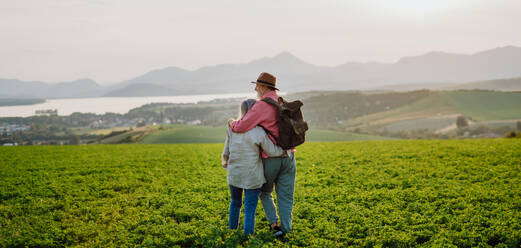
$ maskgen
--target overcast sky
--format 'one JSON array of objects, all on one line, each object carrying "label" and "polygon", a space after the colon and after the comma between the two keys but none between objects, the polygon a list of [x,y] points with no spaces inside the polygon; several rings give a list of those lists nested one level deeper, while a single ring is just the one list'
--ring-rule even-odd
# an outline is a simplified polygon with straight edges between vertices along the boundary
[{"label": "overcast sky", "polygon": [[507,45],[521,46],[521,0],[515,0],[338,0],[334,1],[282,0],[249,1],[245,0],[188,0],[184,1],[158,0],[0,0],[0,78],[12,78],[53,82],[75,80],[81,78],[91,78],[101,84],[112,83],[131,78],[152,70],[170,66],[175,66],[191,70],[202,67],[225,63],[245,63],[257,58],[268,57],[287,51],[312,64],[332,66],[352,61],[366,62],[371,61],[394,62],[401,57],[421,54],[431,51],[441,51],[470,54],[479,51]]}]

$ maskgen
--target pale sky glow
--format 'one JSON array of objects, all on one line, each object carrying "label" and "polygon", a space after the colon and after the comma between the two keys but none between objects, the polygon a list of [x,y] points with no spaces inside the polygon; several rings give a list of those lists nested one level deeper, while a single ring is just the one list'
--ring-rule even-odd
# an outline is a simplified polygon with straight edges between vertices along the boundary
[{"label": "pale sky glow", "polygon": [[470,5],[473,2],[469,0],[465,1],[461,0],[460,1],[448,0],[425,1],[411,0],[394,0],[392,1],[378,1],[377,5],[383,9],[394,13],[394,14],[412,17],[422,18],[427,17],[434,14],[452,10]]},{"label": "pale sky glow", "polygon": [[366,62],[371,61],[394,62],[401,57],[421,54],[431,51],[442,51],[468,54],[505,45],[521,46],[521,33],[518,28],[521,23],[521,1],[517,0],[346,0],[315,1],[307,0],[270,0],[266,1],[226,0],[215,1],[207,0],[180,1],[168,0],[0,0],[0,78],[15,78],[23,80],[38,80],[51,82],[70,81],[80,78],[91,78],[102,84],[116,82],[134,77],[154,69],[172,66],[193,70],[201,67],[227,63],[245,63],[257,58],[268,57],[287,51],[312,64],[331,66],[354,61]]}]

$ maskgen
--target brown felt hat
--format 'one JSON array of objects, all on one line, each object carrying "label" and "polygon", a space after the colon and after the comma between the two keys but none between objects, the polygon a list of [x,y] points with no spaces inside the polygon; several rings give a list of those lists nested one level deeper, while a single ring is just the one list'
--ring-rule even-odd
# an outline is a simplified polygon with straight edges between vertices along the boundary
[{"label": "brown felt hat", "polygon": [[252,82],[251,83],[263,85],[271,87],[275,89],[275,90],[279,90],[280,89],[276,88],[276,77],[271,74],[266,72],[262,72],[259,76],[257,80]]}]

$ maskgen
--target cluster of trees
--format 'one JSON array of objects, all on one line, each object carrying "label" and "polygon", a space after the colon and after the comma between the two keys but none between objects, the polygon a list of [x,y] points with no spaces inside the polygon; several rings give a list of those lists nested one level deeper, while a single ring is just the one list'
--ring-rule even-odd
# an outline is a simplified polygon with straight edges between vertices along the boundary
[{"label": "cluster of trees", "polygon": [[[513,137],[517,137],[518,135],[515,130],[508,126],[490,127],[483,125],[479,125],[472,127],[469,126],[468,121],[472,119],[462,116],[458,116],[456,123],[458,128],[455,133],[459,136],[486,137],[502,137],[502,136],[511,138]],[[517,132],[521,133],[521,121],[517,121],[516,126]]]},{"label": "cluster of trees", "polygon": [[228,118],[237,117],[238,108],[240,101],[236,101],[223,104],[183,104],[161,103],[148,104],[131,110],[125,115],[128,118],[142,118],[150,122],[163,123],[167,121],[170,123],[186,123],[199,120],[202,125],[215,126],[220,126],[225,125]]},{"label": "cluster of trees", "polygon": [[517,121],[516,124],[517,134],[516,131],[509,131],[505,136],[505,138],[521,138],[521,121]]},{"label": "cluster of trees", "polygon": [[521,132],[517,132],[517,134],[515,131],[512,131],[508,132],[505,136],[505,138],[521,138]]},{"label": "cluster of trees", "polygon": [[458,128],[464,128],[469,126],[467,118],[465,116],[459,115],[461,116],[458,116],[456,120],[456,124]]},{"label": "cluster of trees", "polygon": [[101,120],[108,121],[114,121],[117,119],[125,120],[126,119],[125,115],[113,113],[107,113],[102,115],[98,115],[93,113],[80,113],[76,112],[68,116],[41,116],[19,117],[6,117],[0,118],[0,123],[16,124],[21,125],[31,125],[29,126],[38,125],[53,126],[54,128],[73,127],[86,127],[92,124],[93,122]]},{"label": "cluster of trees", "polygon": [[18,131],[11,133],[4,132],[0,134],[0,144],[11,143],[16,143],[22,145],[48,145],[71,144],[75,144],[88,143],[100,139],[102,135],[85,134],[79,135],[77,134],[69,128],[49,125],[33,124],[30,129],[22,131]]},{"label": "cluster of trees", "polygon": [[[455,132],[443,133],[438,133],[432,130],[426,128],[422,129],[404,130],[402,131],[392,132],[385,128],[376,131],[364,130],[363,133],[375,135],[405,139],[452,139],[472,137],[479,138],[508,137],[507,138],[521,138],[521,121],[516,122],[516,126],[517,132],[508,126],[491,127],[483,125],[470,126],[469,123],[470,117],[458,116],[456,122],[457,128]],[[362,130],[358,128],[353,131],[361,134]]]}]

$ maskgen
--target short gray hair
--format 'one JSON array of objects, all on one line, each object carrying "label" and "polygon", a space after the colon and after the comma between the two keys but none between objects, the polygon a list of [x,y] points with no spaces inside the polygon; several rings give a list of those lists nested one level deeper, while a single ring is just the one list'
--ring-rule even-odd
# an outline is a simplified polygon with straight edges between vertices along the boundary
[{"label": "short gray hair", "polygon": [[252,108],[256,101],[255,99],[247,99],[242,102],[240,108],[239,119],[241,118]]}]

